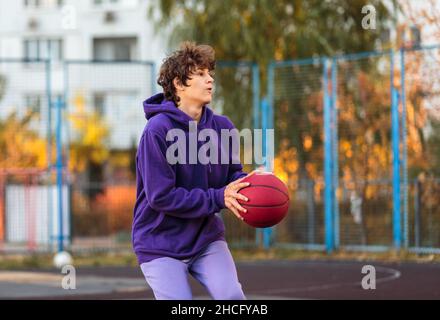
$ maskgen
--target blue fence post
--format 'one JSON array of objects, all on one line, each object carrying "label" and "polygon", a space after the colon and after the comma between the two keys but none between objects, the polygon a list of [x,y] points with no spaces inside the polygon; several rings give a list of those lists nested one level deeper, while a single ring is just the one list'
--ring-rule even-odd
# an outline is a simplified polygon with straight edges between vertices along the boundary
[{"label": "blue fence post", "polygon": [[[268,70],[268,76],[267,99],[267,125],[265,129],[274,129],[274,94],[274,83],[275,79],[274,77],[275,65],[271,64]],[[265,149],[266,151],[265,155],[266,159],[266,170],[271,171],[273,170],[273,160],[275,159],[267,159],[267,149]]]},{"label": "blue fence post", "polygon": [[403,212],[404,228],[403,237],[404,247],[407,248],[409,247],[409,243],[408,208],[408,180],[407,157],[407,128],[406,126],[407,116],[405,84],[405,52],[404,48],[400,48],[401,76],[401,97],[402,111],[401,115],[402,133],[402,163],[403,185]]},{"label": "blue fence post", "polygon": [[46,90],[48,113],[47,136],[47,141],[48,167],[49,183],[49,187],[47,195],[48,205],[48,232],[49,244],[52,250],[53,234],[53,219],[52,202],[53,200],[52,195],[51,176],[53,167],[52,162],[52,111],[53,107],[52,102],[52,88],[51,65],[51,61],[47,60],[45,63],[46,77]]},{"label": "blue fence post", "polygon": [[252,67],[252,74],[253,96],[253,125],[254,129],[255,129],[259,128],[261,124],[260,117],[260,101],[259,103],[260,95],[260,87],[259,72],[259,68],[258,64],[253,64]]},{"label": "blue fence post", "polygon": [[333,213],[332,215],[333,208],[332,201],[333,196],[332,166],[332,141],[331,118],[331,110],[330,101],[328,93],[328,62],[327,58],[323,58],[323,93],[324,115],[324,177],[325,181],[324,194],[325,229],[325,239],[326,251],[329,253],[333,251],[334,247],[334,237],[333,232],[334,226]]},{"label": "blue fence post", "polygon": [[[270,165],[267,156],[268,152],[267,147],[267,142],[266,131],[269,127],[270,123],[270,112],[269,110],[270,108],[267,97],[262,100],[261,106],[262,116],[262,125],[263,137],[262,141],[263,145],[263,153],[265,168],[266,170],[270,170],[269,167]],[[266,228],[262,229],[257,229],[257,238],[262,230],[263,242],[263,248],[267,250],[270,246],[271,239],[271,232],[272,234],[271,228]]]},{"label": "blue fence post", "polygon": [[[266,122],[263,132],[264,141],[263,143],[264,147],[265,167],[266,171],[273,172],[273,159],[268,158],[268,154],[274,154],[274,150],[269,151],[267,144],[266,133],[267,129],[274,129],[274,114],[273,110],[274,96],[274,65],[271,64],[268,69],[267,99],[266,100],[264,109],[267,115],[265,116]],[[274,236],[274,227],[270,228],[264,228],[263,233],[263,246],[266,250],[271,246]],[[271,148],[274,146],[268,146]]]},{"label": "blue fence post", "polygon": [[[252,74],[253,96],[253,129],[261,129],[262,121],[261,117],[264,113],[259,111],[262,107],[260,104],[260,90],[259,69],[259,65],[254,63],[252,66]],[[260,229],[256,228],[255,231],[255,241],[256,247],[259,247],[261,237],[262,233]],[[264,157],[264,148],[262,154]],[[263,134],[263,140],[265,137]],[[254,133],[255,135],[255,130]]]},{"label": "blue fence post", "polygon": [[399,148],[400,144],[399,116],[398,107],[398,92],[394,86],[394,54],[392,50],[390,54],[391,62],[391,73],[390,77],[391,97],[391,123],[393,167],[393,234],[394,246],[396,250],[400,250],[401,246],[401,240],[402,236],[401,231],[401,208],[400,175],[400,152]]},{"label": "blue fence post", "polygon": [[332,80],[331,106],[332,112],[332,149],[333,155],[332,159],[333,171],[332,173],[333,177],[333,202],[334,224],[334,247],[336,250],[339,246],[340,240],[340,227],[339,204],[337,195],[337,191],[339,187],[338,147],[338,120],[337,97],[337,59],[333,57],[332,62],[331,74]]},{"label": "blue fence post", "polygon": [[46,72],[46,93],[47,99],[48,113],[47,134],[47,139],[48,147],[47,145],[48,161],[48,168],[50,169],[52,165],[52,146],[51,142],[52,138],[52,103],[51,105],[52,100],[51,99],[52,95],[51,82],[52,82],[51,77],[51,62],[52,61],[48,60],[45,62]]},{"label": "blue fence post", "polygon": [[64,239],[63,216],[63,185],[62,173],[63,169],[62,156],[62,135],[61,137],[62,129],[62,116],[63,102],[61,98],[58,98],[56,102],[57,116],[56,136],[57,158],[56,162],[57,182],[58,206],[58,220],[59,224],[58,237],[58,252],[63,251],[64,244],[63,243]]},{"label": "blue fence post", "polygon": [[[263,135],[262,138],[262,149],[263,161],[266,166],[266,137],[265,130],[267,129],[268,125],[268,108],[267,97],[262,99],[260,109],[261,107],[261,127]],[[265,235],[263,233],[264,229],[257,228],[256,231],[256,245],[259,246],[260,242],[261,238]],[[265,247],[265,244],[263,240],[263,247]]]},{"label": "blue fence post", "polygon": [[[64,88],[63,99],[64,107],[68,112],[69,110],[69,94],[70,96],[69,87],[69,61],[64,61],[63,67],[64,75]],[[66,143],[67,149],[66,147],[65,156],[65,165],[67,169],[69,167],[70,155],[70,123],[68,120],[65,125]]]},{"label": "blue fence post", "polygon": [[392,134],[393,168],[393,229],[394,245],[397,250],[400,250],[401,246],[401,240],[402,236],[401,231],[401,212],[400,171],[399,133],[399,125],[398,102],[398,92],[394,87],[392,90]]}]

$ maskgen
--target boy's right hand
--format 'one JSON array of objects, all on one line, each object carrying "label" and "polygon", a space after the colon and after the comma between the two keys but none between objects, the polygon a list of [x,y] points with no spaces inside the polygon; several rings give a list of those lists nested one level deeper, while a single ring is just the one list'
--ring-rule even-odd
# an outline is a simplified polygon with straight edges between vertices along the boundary
[{"label": "boy's right hand", "polygon": [[240,182],[247,177],[243,177],[232,182],[225,188],[224,196],[225,200],[225,206],[235,214],[241,221],[245,219],[240,215],[239,211],[246,212],[247,210],[240,205],[237,200],[239,199],[244,201],[248,201],[248,198],[237,192],[241,189],[250,185],[250,182]]}]

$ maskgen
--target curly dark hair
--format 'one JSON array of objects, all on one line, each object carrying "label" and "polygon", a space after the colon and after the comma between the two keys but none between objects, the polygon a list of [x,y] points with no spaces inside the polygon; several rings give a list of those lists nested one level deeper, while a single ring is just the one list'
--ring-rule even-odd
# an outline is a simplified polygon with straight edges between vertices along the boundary
[{"label": "curly dark hair", "polygon": [[163,89],[166,100],[173,100],[177,106],[180,100],[176,93],[176,89],[173,83],[173,79],[177,78],[179,82],[185,86],[187,86],[187,80],[189,80],[192,73],[193,73],[198,69],[207,69],[210,71],[215,70],[215,51],[210,45],[198,45],[194,42],[186,41],[180,44],[180,49],[174,52],[166,58],[164,59],[157,82]]}]

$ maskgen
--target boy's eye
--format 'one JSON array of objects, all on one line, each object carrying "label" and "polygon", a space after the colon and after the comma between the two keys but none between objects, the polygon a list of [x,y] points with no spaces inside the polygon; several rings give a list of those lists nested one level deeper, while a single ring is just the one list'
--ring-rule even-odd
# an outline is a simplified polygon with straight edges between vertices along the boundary
[{"label": "boy's eye", "polygon": [[[205,72],[203,71],[198,71],[195,73],[199,76],[204,76],[205,74]],[[216,72],[210,71],[207,73],[212,77],[214,77],[215,73]]]}]

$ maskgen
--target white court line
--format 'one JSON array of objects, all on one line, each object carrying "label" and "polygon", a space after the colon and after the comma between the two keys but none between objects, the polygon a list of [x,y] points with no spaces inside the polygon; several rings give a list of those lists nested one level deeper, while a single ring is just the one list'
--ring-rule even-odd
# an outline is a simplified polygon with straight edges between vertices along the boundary
[{"label": "white court line", "polygon": [[[322,285],[305,287],[301,288],[288,288],[278,289],[258,290],[252,293],[257,294],[292,293],[305,291],[309,292],[319,290],[324,290],[329,289],[346,286],[352,286],[361,285],[363,281],[358,281],[360,282],[355,282],[339,283]],[[376,280],[376,283],[381,283],[395,280],[401,277],[401,272],[395,269],[383,267],[375,267],[376,271],[379,271],[385,273],[389,273],[390,275],[380,279]]]}]

